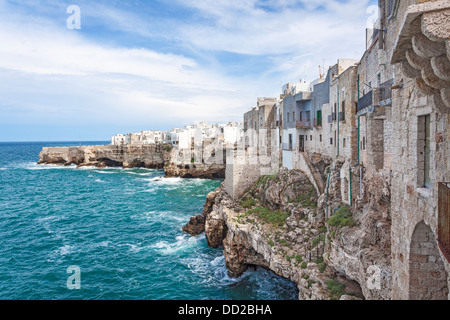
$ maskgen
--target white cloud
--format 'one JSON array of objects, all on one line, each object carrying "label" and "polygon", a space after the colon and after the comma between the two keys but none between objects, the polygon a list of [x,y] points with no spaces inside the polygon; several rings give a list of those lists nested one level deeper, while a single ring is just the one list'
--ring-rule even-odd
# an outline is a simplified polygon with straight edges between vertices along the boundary
[{"label": "white cloud", "polygon": [[[189,121],[203,116],[210,119],[225,119],[237,115],[236,108],[241,108],[250,102],[250,95],[241,92],[242,84],[197,64],[195,60],[180,55],[159,53],[149,49],[105,47],[84,39],[82,33],[72,32],[58,27],[47,21],[42,21],[38,24],[24,22],[17,17],[0,20],[0,69],[5,70],[4,75],[10,78],[9,83],[0,84],[0,93],[3,98],[2,106],[18,105],[17,111],[13,114],[24,121],[23,116],[38,116],[41,111],[41,121],[54,121],[60,116],[62,123],[83,115],[98,117],[99,121],[140,121],[147,117],[149,125],[152,121],[162,121],[164,117]],[[64,110],[58,109],[57,104],[64,104]],[[79,99],[83,100],[83,104],[78,104]],[[93,104],[98,112],[93,112]],[[11,83],[18,84],[12,88]],[[53,95],[54,101],[50,101]]]},{"label": "white cloud", "polygon": [[[92,117],[94,123],[156,123],[166,118],[182,120],[185,124],[195,120],[225,121],[242,119],[242,114],[255,103],[257,96],[269,96],[278,94],[283,83],[301,78],[312,80],[318,75],[317,67],[325,58],[327,66],[334,64],[338,58],[359,58],[362,53],[368,1],[349,0],[344,3],[333,0],[268,0],[263,3],[274,10],[265,10],[259,7],[260,0],[173,0],[197,12],[192,19],[158,18],[147,19],[140,12],[126,12],[112,6],[93,3],[82,7],[82,19],[96,19],[97,26],[127,33],[133,37],[166,39],[177,42],[176,54],[158,52],[156,48],[129,48],[113,42],[95,43],[84,31],[67,31],[63,19],[56,20],[27,14],[25,10],[12,11],[7,2],[0,0],[0,74],[5,80],[0,83],[0,108],[11,116],[8,121],[58,121],[67,123]],[[262,57],[266,62],[257,73],[248,71],[247,66],[238,60],[232,62],[234,71],[231,76],[216,53],[225,52]],[[41,1],[32,0],[26,2],[41,13]],[[58,12],[61,2],[55,1],[49,11]],[[168,19],[173,22],[165,29]]]}]

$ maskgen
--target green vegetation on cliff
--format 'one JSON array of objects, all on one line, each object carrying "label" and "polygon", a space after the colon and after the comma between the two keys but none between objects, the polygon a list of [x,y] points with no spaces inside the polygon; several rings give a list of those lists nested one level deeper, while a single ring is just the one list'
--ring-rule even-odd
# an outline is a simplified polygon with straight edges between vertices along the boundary
[{"label": "green vegetation on cliff", "polygon": [[355,225],[356,223],[352,216],[351,209],[349,206],[344,206],[340,208],[339,208],[335,213],[328,221],[328,225],[332,226],[341,227],[349,226],[351,227]]},{"label": "green vegetation on cliff", "polygon": [[253,209],[248,211],[247,214],[248,215],[254,214],[263,220],[264,222],[272,224],[272,225],[281,227],[285,225],[286,221],[290,214],[291,213],[279,211],[273,211],[267,208],[263,207],[257,207]]}]

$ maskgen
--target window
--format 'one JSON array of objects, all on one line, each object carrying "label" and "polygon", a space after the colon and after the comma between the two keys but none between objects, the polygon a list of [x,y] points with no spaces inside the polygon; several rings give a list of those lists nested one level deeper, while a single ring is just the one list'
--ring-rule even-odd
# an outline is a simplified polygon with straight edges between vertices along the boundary
[{"label": "window", "polygon": [[295,112],[293,112],[293,121],[295,121]]},{"label": "window", "polygon": [[313,137],[314,136],[310,135],[310,141],[314,140],[313,139]]},{"label": "window", "polygon": [[287,120],[289,123],[290,119],[290,115],[288,111],[287,116]]},{"label": "window", "polygon": [[330,138],[330,145],[333,145],[333,138]]},{"label": "window", "polygon": [[343,142],[343,146],[345,149],[346,145],[346,140],[344,137]]},{"label": "window", "polygon": [[322,133],[320,136],[320,141],[322,144],[323,139],[322,141]]},{"label": "window", "polygon": [[300,112],[300,116],[299,119],[300,121],[304,120],[301,118],[303,118],[303,114],[302,116],[303,112]]},{"label": "window", "polygon": [[362,144],[363,150],[366,150],[366,137],[363,137],[363,143]]}]

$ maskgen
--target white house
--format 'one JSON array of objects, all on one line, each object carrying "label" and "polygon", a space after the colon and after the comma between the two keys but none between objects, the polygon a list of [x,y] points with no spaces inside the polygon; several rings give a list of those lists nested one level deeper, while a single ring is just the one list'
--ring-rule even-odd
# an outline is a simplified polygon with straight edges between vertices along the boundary
[{"label": "white house", "polygon": [[111,139],[111,145],[125,145],[126,143],[126,136],[122,134],[120,134],[113,136]]}]

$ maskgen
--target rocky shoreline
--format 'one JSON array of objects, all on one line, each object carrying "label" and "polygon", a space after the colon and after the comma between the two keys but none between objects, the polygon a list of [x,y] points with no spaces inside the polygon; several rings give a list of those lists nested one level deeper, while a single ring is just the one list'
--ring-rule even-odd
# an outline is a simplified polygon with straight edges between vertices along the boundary
[{"label": "rocky shoreline", "polygon": [[[193,218],[182,230],[194,236],[204,232],[209,246],[213,248],[223,247],[226,266],[231,277],[239,277],[250,267],[256,266],[265,268],[296,283],[299,288],[299,300],[336,300],[367,299],[371,300],[390,299],[390,228],[389,213],[384,205],[385,201],[389,200],[389,190],[385,189],[385,183],[374,178],[370,196],[360,201],[355,210],[343,205],[340,197],[339,170],[330,175],[330,185],[328,197],[328,209],[336,207],[334,219],[326,220],[327,209],[326,194],[318,194],[306,175],[302,171],[281,169],[276,175],[262,177],[239,201],[235,201],[228,195],[223,186],[208,195],[202,214]],[[370,266],[377,266],[383,279],[381,288],[373,289],[370,283]],[[342,167],[343,163],[338,161],[329,166],[327,170],[334,166]]]},{"label": "rocky shoreline", "polygon": [[165,177],[197,178],[202,179],[224,179],[225,175],[225,164],[183,163],[177,160],[178,151],[173,149],[171,145],[167,144],[153,144],[151,145],[132,145],[116,146],[112,145],[98,146],[62,147],[43,148],[39,155],[39,160],[38,164],[45,164],[62,165],[66,166],[75,165],[79,168],[90,166],[101,168],[113,167],[134,168],[160,169],[165,171]]}]

